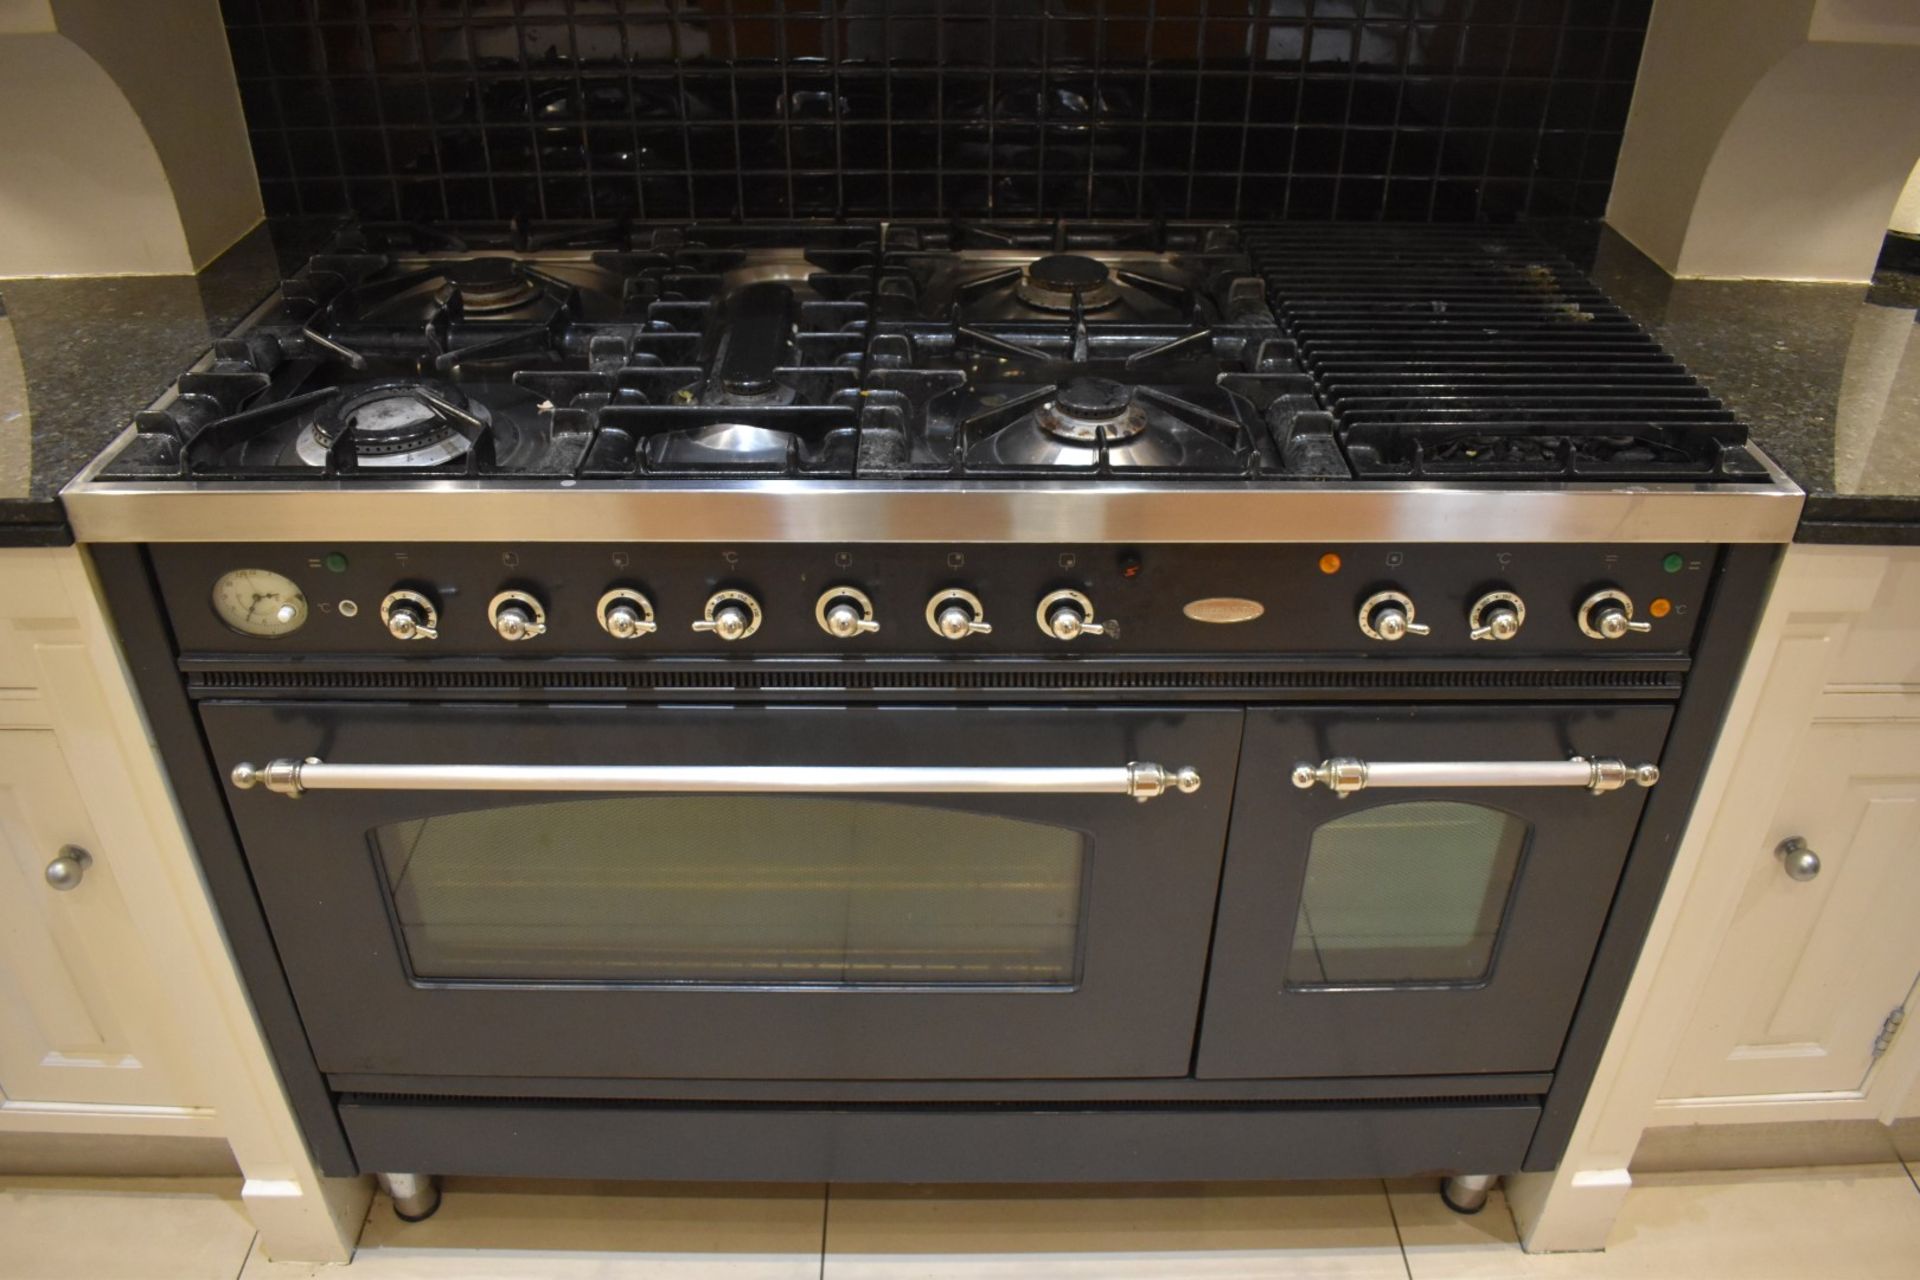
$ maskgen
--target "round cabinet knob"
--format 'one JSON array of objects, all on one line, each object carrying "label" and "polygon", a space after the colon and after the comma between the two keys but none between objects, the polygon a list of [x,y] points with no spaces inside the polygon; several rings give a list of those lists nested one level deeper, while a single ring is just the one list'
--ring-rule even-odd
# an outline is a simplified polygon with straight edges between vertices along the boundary
[{"label": "round cabinet knob", "polygon": [[1822,865],[1820,857],[1802,837],[1795,836],[1782,841],[1774,851],[1789,878],[1799,882],[1811,881],[1818,876]]},{"label": "round cabinet knob", "polygon": [[1036,610],[1036,618],[1042,631],[1053,638],[1063,641],[1072,641],[1083,635],[1105,635],[1105,628],[1094,621],[1093,605],[1086,595],[1072,590],[1057,590],[1042,598]]},{"label": "round cabinet knob", "polygon": [[536,598],[522,591],[510,590],[498,593],[490,600],[488,615],[492,627],[501,638],[515,642],[529,640],[545,633],[546,629],[544,608]]},{"label": "round cabinet knob", "polygon": [[1360,629],[1368,638],[1396,643],[1408,635],[1424,636],[1430,633],[1430,627],[1415,622],[1416,608],[1410,597],[1397,590],[1383,590],[1368,597],[1359,610],[1358,619]]},{"label": "round cabinet knob", "polygon": [[818,625],[829,634],[840,639],[850,639],[860,635],[876,632],[880,629],[871,599],[859,589],[848,586],[838,586],[823,592],[816,602],[815,614]]},{"label": "round cabinet knob", "polygon": [[380,616],[390,635],[399,640],[432,640],[438,638],[436,605],[426,596],[416,591],[402,589],[391,592],[382,600]]},{"label": "round cabinet knob", "polygon": [[691,624],[695,632],[709,632],[728,642],[738,641],[752,635],[759,629],[763,617],[760,605],[750,594],[736,590],[717,592],[706,601],[703,618]]},{"label": "round cabinet knob", "polygon": [[958,641],[970,635],[991,633],[993,627],[984,620],[984,609],[978,598],[970,592],[959,589],[951,589],[937,594],[930,599],[926,611],[927,624],[933,631],[949,640]]},{"label": "round cabinet knob", "polygon": [[1481,596],[1471,607],[1468,618],[1470,639],[1502,642],[1511,640],[1517,635],[1525,621],[1525,605],[1521,598],[1512,592],[1496,591]]},{"label": "round cabinet knob", "polygon": [[1616,588],[1606,588],[1591,594],[1580,606],[1577,617],[1581,631],[1591,639],[1617,640],[1631,633],[1645,633],[1653,630],[1650,623],[1633,620],[1634,607],[1631,598]]},{"label": "round cabinet knob", "polygon": [[598,601],[597,616],[601,628],[615,639],[624,640],[635,639],[651,634],[657,630],[653,608],[647,597],[636,590],[617,588],[606,592]]},{"label": "round cabinet knob", "polygon": [[93,860],[91,854],[83,848],[73,845],[66,845],[61,848],[57,856],[47,864],[44,874],[48,885],[59,892],[71,891],[79,886]]}]

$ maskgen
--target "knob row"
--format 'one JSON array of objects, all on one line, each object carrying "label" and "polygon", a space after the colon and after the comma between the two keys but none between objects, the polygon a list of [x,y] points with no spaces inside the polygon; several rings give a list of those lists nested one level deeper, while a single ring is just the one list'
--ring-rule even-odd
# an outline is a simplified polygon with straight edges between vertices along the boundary
[{"label": "knob row", "polygon": [[[850,639],[880,630],[872,599],[858,588],[842,585],[824,591],[815,603],[815,619],[822,630],[839,639]],[[712,594],[692,629],[732,643],[758,632],[764,619],[760,603],[747,592],[731,589]],[[1108,629],[1096,620],[1091,599],[1076,590],[1057,590],[1043,597],[1036,608],[1036,620],[1043,633],[1067,643],[1084,636],[1104,636]],[[956,587],[935,594],[926,605],[926,622],[935,633],[953,642],[993,631],[979,597]],[[659,630],[654,608],[647,596],[632,588],[613,588],[600,597],[595,614],[602,629],[617,640],[638,639]],[[419,591],[398,588],[383,599],[379,615],[389,634],[400,640],[432,640],[440,637],[436,602]],[[548,625],[543,603],[529,592],[508,589],[494,596],[488,606],[488,620],[494,631],[508,641],[524,641],[545,634]]]},{"label": "knob row", "polygon": [[[1395,643],[1408,636],[1426,636],[1432,628],[1416,621],[1417,611],[1414,602],[1405,592],[1389,588],[1371,594],[1359,607],[1358,628],[1370,639]],[[1634,620],[1634,602],[1621,589],[1609,587],[1592,593],[1576,610],[1576,620],[1582,633],[1592,639],[1617,640],[1629,634],[1650,632],[1651,623]],[[1526,621],[1526,606],[1521,597],[1511,591],[1499,590],[1485,593],[1470,606],[1467,622],[1471,640],[1503,642],[1515,638]]]}]

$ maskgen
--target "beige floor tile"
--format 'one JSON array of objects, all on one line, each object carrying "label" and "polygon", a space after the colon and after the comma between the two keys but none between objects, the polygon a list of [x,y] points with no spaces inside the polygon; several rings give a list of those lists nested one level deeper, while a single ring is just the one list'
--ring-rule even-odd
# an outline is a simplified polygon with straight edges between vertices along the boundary
[{"label": "beige floor tile", "polygon": [[18,1177],[0,1177],[0,1280],[234,1280],[246,1258],[255,1233],[239,1199],[240,1179],[165,1179]]},{"label": "beige floor tile", "polygon": [[398,1221],[384,1197],[376,1198],[351,1269],[272,1263],[257,1253],[249,1260],[241,1280],[625,1280],[816,1280],[819,1266],[824,1189],[818,1186],[725,1186],[448,1179],[442,1208],[424,1223]]},{"label": "beige floor tile", "polygon": [[1281,1277],[1328,1277],[1343,1280],[1406,1280],[1397,1240],[1380,1183],[1356,1183],[1123,1186],[1040,1188],[927,1187],[923,1188],[834,1187],[828,1202],[826,1280],[1044,1280],[1048,1277],[1180,1277],[1198,1280]]},{"label": "beige floor tile", "polygon": [[1906,1280],[1920,1275],[1920,1192],[1898,1163],[1815,1169],[1637,1175],[1606,1253],[1529,1256],[1518,1248],[1509,1211],[1498,1191],[1481,1214],[1463,1218],[1444,1208],[1430,1183],[1392,1183],[1389,1188],[1413,1280],[1533,1280],[1564,1277],[1587,1280]]}]

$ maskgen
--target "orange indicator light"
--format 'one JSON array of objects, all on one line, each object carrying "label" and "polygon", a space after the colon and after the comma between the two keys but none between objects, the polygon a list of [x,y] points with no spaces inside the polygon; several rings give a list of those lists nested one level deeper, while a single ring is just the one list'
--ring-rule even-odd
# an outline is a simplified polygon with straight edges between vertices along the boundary
[{"label": "orange indicator light", "polygon": [[1651,616],[1655,618],[1663,618],[1669,615],[1673,608],[1672,603],[1669,599],[1662,597],[1651,601],[1648,608]]},{"label": "orange indicator light", "polygon": [[1320,571],[1324,574],[1329,575],[1337,573],[1343,564],[1339,555],[1330,552],[1321,556],[1318,563]]}]

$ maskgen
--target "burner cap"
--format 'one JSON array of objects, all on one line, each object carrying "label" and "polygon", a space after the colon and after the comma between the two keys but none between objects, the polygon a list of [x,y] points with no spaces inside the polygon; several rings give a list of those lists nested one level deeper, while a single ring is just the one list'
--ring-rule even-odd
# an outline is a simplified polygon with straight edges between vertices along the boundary
[{"label": "burner cap", "polygon": [[457,294],[465,311],[480,313],[508,310],[536,299],[540,294],[540,285],[525,273],[514,259],[502,257],[480,257],[449,262],[442,266],[440,273]]},{"label": "burner cap", "polygon": [[378,384],[338,398],[323,408],[296,441],[296,453],[307,465],[324,466],[332,444],[350,428],[356,462],[365,467],[432,467],[460,458],[468,452],[472,442],[428,397],[435,398],[481,421],[491,421],[491,415],[484,405],[472,404],[462,392],[448,384],[403,381]]},{"label": "burner cap", "polygon": [[1064,311],[1071,310],[1077,297],[1082,308],[1104,307],[1117,300],[1119,293],[1106,264],[1094,258],[1072,254],[1053,254],[1036,259],[1023,268],[1021,277],[1015,288],[1016,295],[1023,301],[1039,309]]},{"label": "burner cap", "polygon": [[1132,388],[1110,379],[1095,377],[1076,377],[1058,388],[1053,398],[1041,407],[1038,414],[1040,424],[1049,434],[1074,441],[1089,442],[1102,439],[1112,442],[1133,438],[1146,428],[1147,416],[1143,408],[1135,404]]}]

